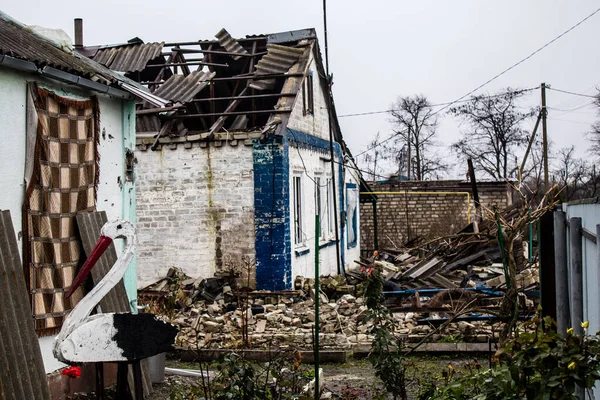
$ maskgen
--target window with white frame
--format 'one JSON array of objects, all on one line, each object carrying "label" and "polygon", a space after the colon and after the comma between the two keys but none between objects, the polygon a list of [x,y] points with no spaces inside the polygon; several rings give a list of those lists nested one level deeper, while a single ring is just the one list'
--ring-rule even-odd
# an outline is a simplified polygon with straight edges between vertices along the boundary
[{"label": "window with white frame", "polygon": [[357,245],[358,231],[358,205],[359,195],[357,185],[352,183],[347,183],[346,186],[347,212],[347,235],[348,239],[347,245],[349,249]]},{"label": "window with white frame", "polygon": [[294,230],[294,244],[298,246],[305,244],[304,243],[302,205],[302,179],[300,175],[294,175],[293,178],[293,208]]},{"label": "window with white frame", "polygon": [[334,237],[335,220],[334,211],[334,203],[335,199],[334,192],[333,182],[331,178],[327,178],[327,195],[326,204],[327,212],[326,210],[327,220],[327,234],[328,238]]},{"label": "window with white frame", "polygon": [[327,208],[326,197],[327,189],[326,185],[325,180],[318,176],[315,179],[315,212],[319,217],[320,225],[320,229],[319,236],[321,240],[326,240],[327,236]]}]

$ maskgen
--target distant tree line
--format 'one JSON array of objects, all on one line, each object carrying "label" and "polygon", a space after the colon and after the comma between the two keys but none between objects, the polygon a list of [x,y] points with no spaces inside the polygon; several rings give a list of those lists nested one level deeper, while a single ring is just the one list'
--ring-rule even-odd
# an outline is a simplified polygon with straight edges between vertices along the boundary
[{"label": "distant tree line", "polygon": [[[395,179],[404,180],[434,180],[446,177],[457,162],[464,166],[468,158],[472,159],[478,176],[482,179],[509,180],[513,182],[517,179],[524,151],[530,140],[531,132],[525,128],[526,123],[531,122],[540,112],[539,108],[527,109],[519,104],[527,91],[507,88],[491,95],[477,95],[447,110],[445,115],[456,117],[460,121],[461,138],[449,146],[450,153],[443,153],[442,145],[438,139],[439,118],[444,114],[436,112],[430,101],[423,94],[400,97],[392,104],[389,118],[393,133],[384,138],[378,132],[369,144],[370,151],[366,152],[360,162],[366,179],[375,180]],[[561,189],[561,196],[565,201],[600,196],[600,171],[596,170],[595,161],[600,159],[600,120],[591,126],[588,134],[590,160],[576,156],[575,146],[556,149],[549,143],[550,184],[558,184]],[[534,189],[540,189],[543,185],[543,154],[540,131],[538,132],[532,146],[522,173],[523,183]],[[600,90],[594,101],[600,113]]]}]

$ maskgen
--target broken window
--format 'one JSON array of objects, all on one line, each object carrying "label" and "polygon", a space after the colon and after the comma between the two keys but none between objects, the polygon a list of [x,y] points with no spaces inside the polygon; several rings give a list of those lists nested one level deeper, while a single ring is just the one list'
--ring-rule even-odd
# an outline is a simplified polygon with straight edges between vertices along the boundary
[{"label": "broken window", "polygon": [[347,218],[347,228],[348,240],[347,244],[349,249],[357,245],[358,228],[358,190],[356,184],[351,183],[347,183],[346,186],[347,212],[346,216]]},{"label": "broken window", "polygon": [[295,245],[303,245],[304,243],[303,227],[302,202],[302,180],[300,175],[298,175],[293,177],[293,192],[294,206],[293,210],[294,224],[294,241]]},{"label": "broken window", "polygon": [[313,82],[313,78],[312,71],[309,71],[309,74],[305,78],[302,90],[303,92],[303,116],[308,114],[313,115],[314,113],[314,101]]}]

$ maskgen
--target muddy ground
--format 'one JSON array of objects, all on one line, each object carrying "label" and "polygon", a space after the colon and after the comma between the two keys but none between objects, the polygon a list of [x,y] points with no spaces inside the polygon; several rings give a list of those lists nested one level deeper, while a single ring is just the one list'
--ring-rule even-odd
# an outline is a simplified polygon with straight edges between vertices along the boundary
[{"label": "muddy ground", "polygon": [[[324,371],[325,387],[325,393],[330,392],[330,399],[358,400],[377,400],[392,399],[391,395],[385,395],[384,385],[377,376],[370,362],[365,358],[357,359],[350,358],[348,362],[341,364],[326,363],[321,365]],[[488,367],[487,356],[466,358],[461,358],[451,355],[431,357],[427,356],[411,357],[406,360],[410,363],[407,386],[409,399],[416,400],[419,394],[431,384],[439,386],[445,385],[449,373],[457,375],[466,373],[476,365],[480,365],[482,369]],[[199,378],[194,378],[178,376],[165,376],[164,383],[154,384],[154,390],[148,400],[171,400],[188,399],[199,400],[203,397],[180,396],[184,393],[189,393],[188,389],[201,386]],[[196,369],[199,365],[192,363],[184,363],[174,360],[167,360],[167,367],[186,369]],[[96,400],[95,394],[78,396],[73,400]],[[105,400],[115,400],[114,390],[107,389]],[[304,365],[303,368],[310,370],[313,365]]]},{"label": "muddy ground", "polygon": [[[376,377],[375,372],[369,361],[365,359],[351,359],[343,364],[323,364],[325,383],[325,390],[332,393],[331,399],[365,400],[393,398],[384,394],[384,388],[381,380]],[[428,384],[445,385],[445,376],[450,372],[459,374],[464,373],[475,360],[450,356],[428,357],[409,357],[410,369],[408,387],[409,399],[416,399],[420,391],[424,389]],[[167,376],[164,383],[154,385],[154,391],[150,400],[171,400],[171,394],[178,391],[187,386],[199,384],[197,379],[177,376]],[[176,362],[171,360],[167,362],[167,366],[178,368],[196,368],[193,364]],[[478,361],[483,367],[487,367],[487,360],[483,359]]]}]

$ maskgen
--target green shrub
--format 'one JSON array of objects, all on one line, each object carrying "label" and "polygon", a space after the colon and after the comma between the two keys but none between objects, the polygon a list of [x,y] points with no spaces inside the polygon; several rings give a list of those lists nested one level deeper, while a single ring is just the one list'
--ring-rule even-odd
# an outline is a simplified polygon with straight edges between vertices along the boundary
[{"label": "green shrub", "polygon": [[[576,400],[576,390],[590,390],[600,377],[600,343],[597,335],[590,336],[573,334],[572,329],[563,337],[556,333],[556,323],[548,317],[543,319],[536,317],[519,328],[514,337],[507,341],[504,348],[498,351],[495,356],[496,365],[491,369],[481,372],[474,372],[458,378],[441,388],[436,389],[434,393],[423,399],[450,400],[510,400],[514,399],[541,400]],[[587,327],[587,323],[581,325]]]}]

